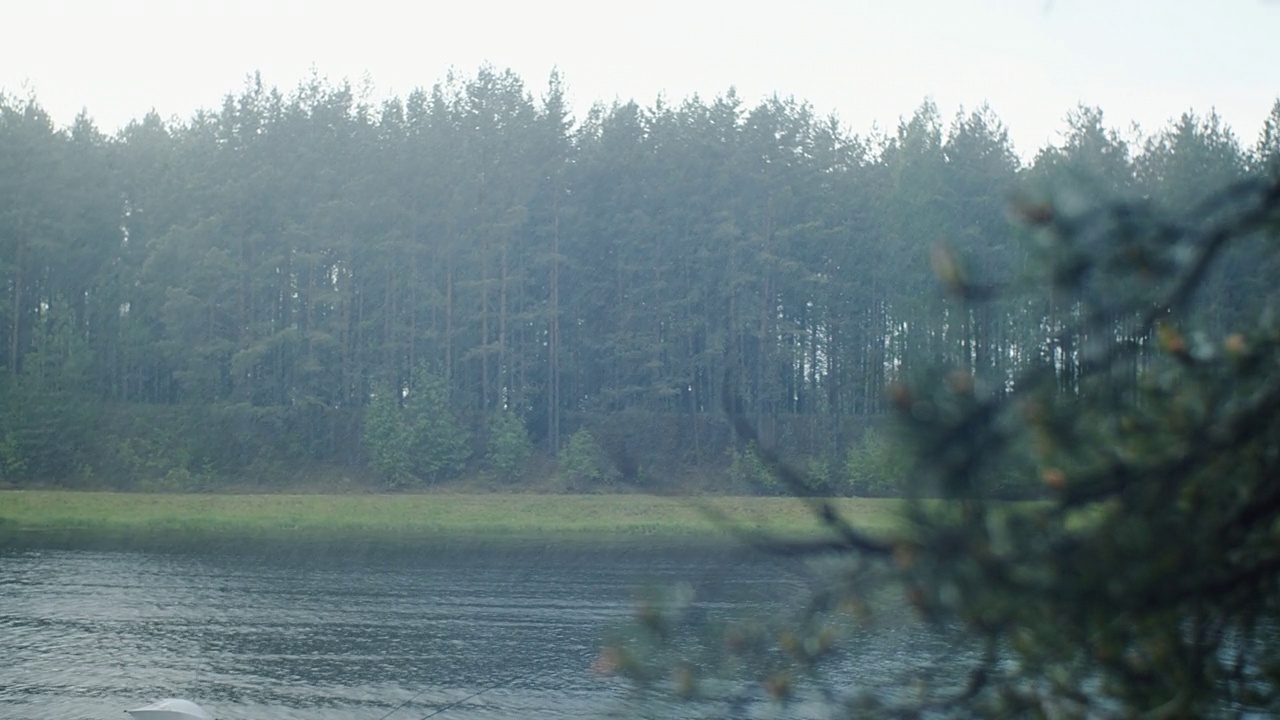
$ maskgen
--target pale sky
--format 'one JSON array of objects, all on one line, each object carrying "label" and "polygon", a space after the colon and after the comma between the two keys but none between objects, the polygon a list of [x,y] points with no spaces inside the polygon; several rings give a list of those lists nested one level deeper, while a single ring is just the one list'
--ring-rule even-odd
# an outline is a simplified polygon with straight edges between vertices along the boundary
[{"label": "pale sky", "polygon": [[1217,110],[1247,146],[1252,144],[1280,89],[1280,3],[1275,0],[787,0],[781,3],[744,0],[455,0],[330,2],[103,0],[0,0],[0,90],[23,97],[32,91],[58,124],[68,124],[82,107],[108,132],[154,108],[164,117],[188,118],[198,107],[215,108],[254,71],[287,93],[314,71],[332,80],[372,81],[374,101],[436,83],[452,68],[466,76],[485,63],[515,70],[538,95],[553,68],[560,68],[579,118],[593,102],[634,99],[647,107],[661,94],[673,103],[695,93],[709,99],[733,86],[749,105],[775,93],[810,101],[820,114],[835,112],[852,131],[894,130],[927,97],[935,100],[948,121],[957,110],[987,102],[1007,125],[1019,152],[1025,156],[1059,136],[1066,113],[1080,102],[1101,107],[1109,125],[1123,130],[1135,122],[1151,132],[1187,110]]}]

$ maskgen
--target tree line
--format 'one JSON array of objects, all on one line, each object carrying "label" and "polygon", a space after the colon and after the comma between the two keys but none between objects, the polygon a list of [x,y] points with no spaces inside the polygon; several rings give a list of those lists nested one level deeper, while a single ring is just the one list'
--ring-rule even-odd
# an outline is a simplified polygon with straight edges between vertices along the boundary
[{"label": "tree line", "polygon": [[[56,127],[35,98],[0,97],[0,479],[127,487],[145,480],[183,487],[238,476],[277,478],[308,468],[370,469],[400,485],[429,481],[472,467],[516,481],[557,454],[585,480],[656,485],[691,476],[767,482],[724,418],[725,388],[765,441],[806,465],[821,490],[891,492],[893,459],[874,428],[893,401],[886,388],[937,362],[966,368],[996,394],[1029,368],[1045,366],[1066,394],[1075,391],[1091,338],[1061,331],[1090,309],[1073,299],[1018,293],[1043,252],[1007,216],[1042,192],[1082,206],[1112,198],[1148,200],[1153,211],[1174,212],[1280,159],[1280,101],[1253,143],[1243,143],[1214,115],[1185,114],[1155,134],[1128,138],[1105,124],[1101,110],[1084,106],[1068,113],[1061,141],[1021,160],[999,118],[986,106],[945,120],[929,101],[891,132],[856,135],[803,102],[778,96],[749,107],[731,91],[711,100],[600,105],[574,119],[557,73],[537,92],[511,71],[484,68],[384,102],[371,103],[349,85],[312,78],[287,94],[252,78],[218,107],[179,121],[148,115],[107,136],[83,113],[68,127]],[[1246,247],[1228,259],[1204,285],[1200,309],[1225,327],[1271,293],[1265,256]],[[941,291],[939,279],[981,293],[1000,289],[993,302],[969,305]],[[1105,331],[1140,345],[1148,340],[1119,313]],[[851,485],[850,467],[873,472]],[[1132,288],[1106,288],[1119,300]]]}]

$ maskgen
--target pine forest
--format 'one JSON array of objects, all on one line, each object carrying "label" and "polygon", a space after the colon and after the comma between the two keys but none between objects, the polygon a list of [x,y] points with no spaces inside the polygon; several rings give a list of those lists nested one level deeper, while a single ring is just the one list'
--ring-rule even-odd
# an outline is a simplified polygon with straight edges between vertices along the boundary
[{"label": "pine forest", "polygon": [[[1113,129],[1096,107],[1065,108],[1059,141],[1029,153],[1013,147],[1001,119],[985,105],[944,118],[929,100],[889,131],[857,134],[800,100],[777,96],[750,107],[735,95],[597,106],[576,118],[559,74],[533,88],[512,72],[485,67],[398,99],[370,102],[352,85],[314,78],[287,92],[251,78],[217,107],[182,120],[149,115],[110,135],[86,114],[59,128],[34,98],[0,97],[0,485],[196,489],[228,484],[280,486],[315,478],[355,477],[398,489],[479,478],[510,487],[635,488],[653,491],[771,492],[770,480],[725,419],[729,402],[823,494],[895,494],[894,453],[879,426],[896,382],[940,364],[968,368],[988,392],[999,394],[1027,369],[1043,366],[1069,395],[1091,339],[1059,332],[1082,308],[1072,297],[1045,296],[1041,246],[1014,221],[1051,192],[1060,207],[1149,198],[1153,213],[1195,212],[1209,192],[1280,160],[1280,104],[1239,136],[1210,111],[1190,111],[1161,128]],[[1196,312],[1225,332],[1275,292],[1273,257],[1245,246],[1234,250],[1202,287]],[[987,302],[959,302],[944,289],[957,279]],[[1109,331],[1139,346],[1148,345],[1117,315]],[[1010,495],[1033,492],[1010,478]],[[1121,297],[1134,288],[1091,289]]]}]

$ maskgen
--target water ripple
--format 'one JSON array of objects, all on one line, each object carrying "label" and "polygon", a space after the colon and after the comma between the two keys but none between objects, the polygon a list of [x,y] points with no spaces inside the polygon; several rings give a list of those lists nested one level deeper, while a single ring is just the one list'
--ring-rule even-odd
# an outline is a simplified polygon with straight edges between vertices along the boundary
[{"label": "water ripple", "polygon": [[222,720],[377,719],[403,704],[389,720],[412,720],[447,707],[440,720],[468,718],[597,717],[626,697],[626,687],[588,671],[604,630],[630,616],[637,588],[645,581],[699,580],[719,610],[778,594],[778,577],[715,558],[626,554],[507,553],[494,551],[332,554],[280,553],[269,548],[248,553],[0,549],[0,718],[121,718],[120,710],[167,696],[194,698]]}]

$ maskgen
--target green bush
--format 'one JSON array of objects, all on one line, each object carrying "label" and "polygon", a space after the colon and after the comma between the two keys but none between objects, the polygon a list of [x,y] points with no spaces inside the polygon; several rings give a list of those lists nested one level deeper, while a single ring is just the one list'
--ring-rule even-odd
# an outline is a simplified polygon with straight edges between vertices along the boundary
[{"label": "green bush", "polygon": [[889,434],[876,428],[868,428],[857,443],[848,450],[845,465],[845,476],[849,489],[854,495],[875,497],[901,495],[913,461],[905,448]]},{"label": "green bush", "polygon": [[101,421],[102,404],[98,398],[66,390],[48,390],[41,388],[31,377],[2,375],[0,379],[0,477],[9,482],[20,482],[26,480],[54,480],[72,485],[78,484],[91,473],[94,458],[99,450],[104,432]]},{"label": "green bush", "polygon": [[596,485],[617,480],[618,472],[589,431],[584,429],[573,433],[569,438],[566,446],[561,452],[559,458],[559,474],[562,480],[574,487],[590,484]]},{"label": "green bush", "polygon": [[828,495],[836,493],[838,489],[831,462],[822,457],[810,457],[805,463],[801,479],[806,485],[809,490],[819,494]]},{"label": "green bush", "polygon": [[502,410],[491,417],[489,425],[489,435],[486,460],[490,467],[503,479],[511,479],[518,473],[533,450],[533,446],[524,423],[520,417],[509,410]]},{"label": "green bush", "polygon": [[453,416],[448,404],[447,387],[441,378],[421,366],[413,372],[413,382],[407,393],[390,384],[383,384],[375,394],[365,416],[364,435],[365,444],[374,468],[391,487],[405,487],[424,481],[432,481],[460,471],[468,456],[466,432]]},{"label": "green bush", "polygon": [[762,458],[754,441],[748,441],[742,449],[731,447],[727,451],[730,457],[729,478],[736,483],[745,483],[756,489],[770,493],[778,493],[784,489],[782,484],[770,470]]}]

